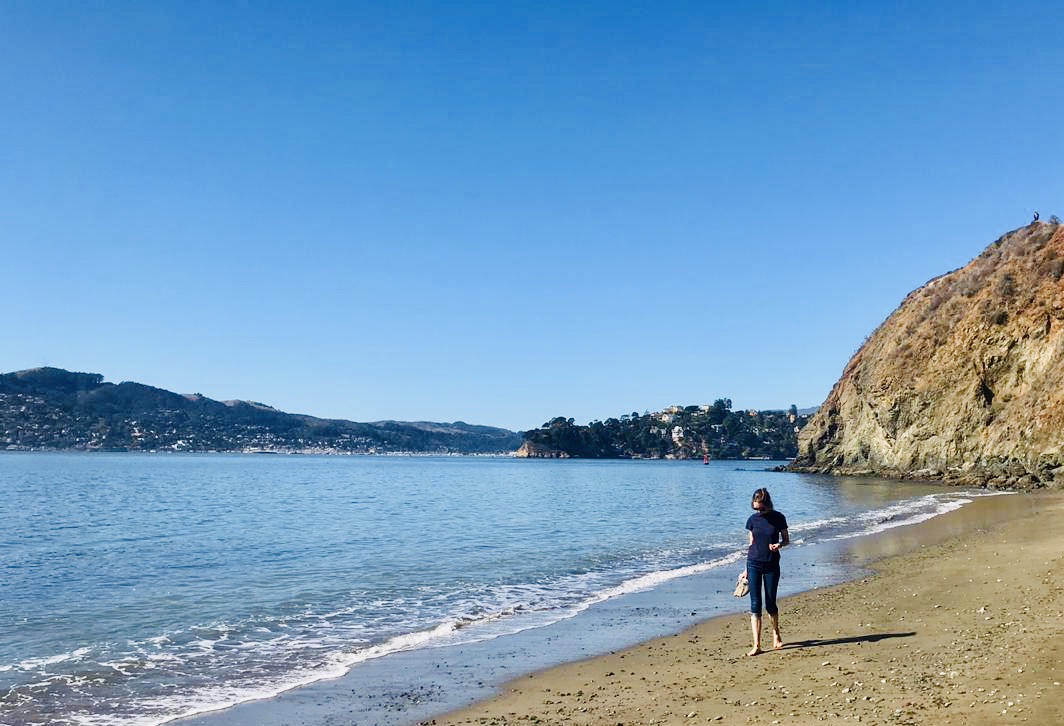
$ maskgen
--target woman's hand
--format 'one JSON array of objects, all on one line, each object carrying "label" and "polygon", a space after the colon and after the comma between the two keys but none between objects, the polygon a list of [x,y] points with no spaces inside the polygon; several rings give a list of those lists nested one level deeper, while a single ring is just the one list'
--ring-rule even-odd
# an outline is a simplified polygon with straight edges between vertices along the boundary
[{"label": "woman's hand", "polygon": [[778,552],[782,545],[778,544],[769,544],[769,550],[773,552]]}]

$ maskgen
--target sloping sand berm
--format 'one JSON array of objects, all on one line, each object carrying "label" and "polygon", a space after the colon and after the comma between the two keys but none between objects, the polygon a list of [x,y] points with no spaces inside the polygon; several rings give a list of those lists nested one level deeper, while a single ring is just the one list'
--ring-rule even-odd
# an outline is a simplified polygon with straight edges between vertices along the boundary
[{"label": "sloping sand berm", "polygon": [[1037,498],[1034,513],[875,563],[875,574],[860,581],[806,593],[780,601],[785,649],[746,658],[750,640],[748,615],[730,615],[710,620],[678,635],[655,640],[620,652],[548,670],[510,682],[498,698],[426,723],[444,724],[686,724],[713,723],[794,724],[859,722],[863,724],[1063,724],[1064,715],[1064,582],[1059,578],[1064,552],[1064,494],[1019,495]]}]

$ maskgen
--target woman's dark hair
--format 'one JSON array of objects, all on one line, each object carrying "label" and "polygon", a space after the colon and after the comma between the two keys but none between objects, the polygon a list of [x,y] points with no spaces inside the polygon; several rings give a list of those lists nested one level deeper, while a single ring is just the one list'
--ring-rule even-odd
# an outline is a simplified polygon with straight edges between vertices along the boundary
[{"label": "woman's dark hair", "polygon": [[765,509],[770,510],[774,509],[771,497],[768,490],[765,488],[760,488],[754,492],[752,499],[752,503],[761,503]]}]

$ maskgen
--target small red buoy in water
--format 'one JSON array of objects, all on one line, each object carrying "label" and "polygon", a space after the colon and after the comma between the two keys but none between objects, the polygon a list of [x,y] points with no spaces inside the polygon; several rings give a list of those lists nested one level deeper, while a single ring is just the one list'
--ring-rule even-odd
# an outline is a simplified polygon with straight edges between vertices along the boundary
[{"label": "small red buoy in water", "polygon": [[709,457],[708,454],[704,454],[703,461],[703,465],[708,465],[709,461]]}]

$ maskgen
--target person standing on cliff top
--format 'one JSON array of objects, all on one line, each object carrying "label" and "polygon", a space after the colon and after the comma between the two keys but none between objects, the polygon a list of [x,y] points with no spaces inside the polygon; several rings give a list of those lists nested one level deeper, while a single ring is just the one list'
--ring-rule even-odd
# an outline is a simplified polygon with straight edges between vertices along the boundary
[{"label": "person standing on cliff top", "polygon": [[790,543],[786,517],[774,509],[771,497],[767,489],[761,488],[754,492],[752,499],[752,507],[755,511],[746,522],[749,544],[747,564],[747,575],[751,608],[751,627],[753,638],[753,649],[746,654],[753,657],[761,652],[762,594],[764,598],[764,608],[769,614],[773,636],[773,648],[778,650],[784,645],[780,632],[776,598],[780,575],[780,548]]}]

